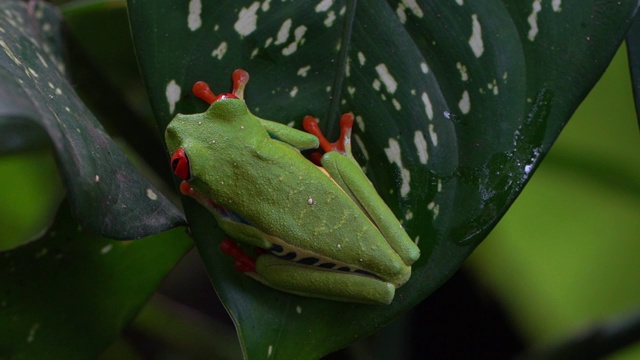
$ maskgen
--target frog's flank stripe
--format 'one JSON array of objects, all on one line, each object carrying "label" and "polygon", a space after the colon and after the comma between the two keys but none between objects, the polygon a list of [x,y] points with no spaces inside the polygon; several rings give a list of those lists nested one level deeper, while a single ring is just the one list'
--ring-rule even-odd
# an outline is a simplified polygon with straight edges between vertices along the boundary
[{"label": "frog's flank stripe", "polygon": [[297,254],[293,252],[290,252],[284,255],[281,255],[280,258],[287,260],[294,260],[296,258]]},{"label": "frog's flank stripe", "polygon": [[319,258],[311,257],[307,257],[297,261],[298,263],[306,265],[313,265],[319,262]]},{"label": "frog's flank stripe", "polygon": [[241,223],[247,225],[253,226],[253,225],[236,213],[230,210],[218,205],[211,201],[209,201],[211,207],[219,214],[224,218],[230,221],[235,222]]},{"label": "frog's flank stripe", "polygon": [[358,269],[357,269],[353,271],[355,272],[353,273],[358,273],[363,275],[370,276],[376,278],[381,279],[381,278],[374,274],[370,272],[364,270]]},{"label": "frog's flank stripe", "polygon": [[284,250],[283,246],[276,244],[272,244],[270,251],[273,255],[286,260],[291,260],[304,265],[310,265],[326,269],[331,269],[344,272],[350,272],[378,279],[382,279],[380,277],[371,272],[360,269],[355,269],[348,266],[341,266],[336,269],[337,264],[332,262],[320,262],[320,258],[309,256],[298,259],[297,253],[293,251]]},{"label": "frog's flank stripe", "polygon": [[316,266],[323,268],[332,269],[337,265],[334,263],[322,263]]}]

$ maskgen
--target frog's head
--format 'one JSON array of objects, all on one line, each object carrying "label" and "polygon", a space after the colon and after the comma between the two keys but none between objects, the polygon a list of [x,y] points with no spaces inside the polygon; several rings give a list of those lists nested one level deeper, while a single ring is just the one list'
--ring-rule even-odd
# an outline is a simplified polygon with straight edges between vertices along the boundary
[{"label": "frog's head", "polygon": [[[165,138],[168,149],[171,154],[171,166],[174,173],[180,178],[196,187],[201,183],[215,180],[202,177],[209,176],[224,176],[222,169],[228,168],[225,161],[237,161],[233,158],[239,151],[239,144],[246,144],[256,137],[253,132],[263,131],[268,136],[257,119],[249,111],[244,101],[243,96],[244,89],[249,79],[248,73],[241,68],[232,73],[233,87],[232,92],[218,95],[214,94],[205,82],[198,82],[193,85],[193,92],[195,96],[205,101],[211,105],[204,113],[186,115],[178,113],[168,125],[165,134]],[[216,167],[215,172],[209,170]]]}]

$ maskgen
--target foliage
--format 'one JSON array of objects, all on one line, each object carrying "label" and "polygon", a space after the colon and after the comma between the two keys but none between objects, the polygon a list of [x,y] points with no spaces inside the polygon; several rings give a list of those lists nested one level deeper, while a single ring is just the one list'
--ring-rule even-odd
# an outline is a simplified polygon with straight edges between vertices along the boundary
[{"label": "foliage", "polygon": [[[131,116],[145,116],[143,111],[117,96],[107,107],[89,93],[84,100],[97,102],[97,113],[106,113],[105,128],[126,136],[130,129],[138,129],[129,140],[144,161],[152,164],[167,157],[159,151],[149,151],[139,144],[158,140],[165,126],[177,112],[194,113],[206,108],[187,91],[196,80],[207,80],[217,92],[227,92],[229,75],[235,67],[245,68],[253,76],[245,94],[250,107],[257,115],[296,126],[307,113],[319,118],[326,133],[336,133],[339,112],[352,111],[359,117],[354,151],[374,184],[423,251],[409,283],[401,288],[392,306],[380,307],[336,303],[298,297],[269,289],[233,271],[230,261],[215,246],[223,236],[204,209],[185,199],[184,207],[192,235],[217,291],[235,321],[247,358],[318,358],[374,331],[425,298],[449,278],[490,231],[519,194],[582,99],[599,78],[625,35],[638,5],[637,1],[579,1],[514,3],[494,0],[479,2],[340,1],[252,2],[243,1],[189,2],[129,0],[128,8],[136,54],[160,132],[149,129],[142,120],[114,114],[113,108],[128,108]],[[148,170],[137,170],[75,94],[62,59],[58,11],[43,3],[2,2],[0,69],[0,150],[5,152],[42,147],[53,150],[71,206],[84,231],[64,238],[89,254],[98,243],[89,241],[89,232],[120,239],[143,237],[182,223],[180,212],[149,180]],[[72,222],[65,216],[39,241],[7,252],[0,288],[13,294],[7,303],[44,296],[57,289],[94,294],[114,293],[120,307],[107,335],[100,334],[77,354],[96,351],[129,319],[162,275],[187,247],[186,241],[141,240],[113,247],[133,251],[171,254],[160,258],[119,255],[120,260],[103,264],[103,269],[130,270],[118,274],[122,287],[109,288],[101,281],[87,282],[104,277],[92,267],[101,262],[87,258],[77,284],[55,258],[42,263],[45,279],[32,281],[37,274],[29,271],[34,253],[53,257],[52,246],[65,258],[70,248],[52,243],[52,234],[59,225],[70,235]],[[104,60],[110,52],[83,37],[93,16],[123,9],[118,1],[80,3],[67,7],[73,30],[97,73],[96,82],[120,92],[129,88],[131,62]],[[3,337],[0,349],[16,357],[48,351],[48,335],[73,338],[78,330],[45,317],[25,316],[31,307],[3,307],[3,315],[15,320],[16,337]],[[86,315],[72,304],[59,303],[58,314]],[[27,289],[18,292],[12,269],[19,268]],[[127,302],[128,285],[150,278]],[[116,47],[125,38],[102,40]],[[136,267],[123,267],[119,261],[135,261]],[[19,334],[29,341],[17,346]]]}]

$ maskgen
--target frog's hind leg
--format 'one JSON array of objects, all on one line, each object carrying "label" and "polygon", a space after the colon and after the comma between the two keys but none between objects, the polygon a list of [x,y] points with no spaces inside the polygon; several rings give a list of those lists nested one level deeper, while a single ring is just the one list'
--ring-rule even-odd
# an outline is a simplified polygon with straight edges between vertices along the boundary
[{"label": "frog's hind leg", "polygon": [[251,257],[230,240],[224,240],[220,246],[222,251],[235,259],[234,265],[235,269],[272,288],[297,295],[340,301],[370,304],[388,304],[393,300],[395,293],[395,286],[390,283],[369,276],[346,271],[334,270],[302,264],[265,253],[259,255],[257,259]]},{"label": "frog's hind leg", "polygon": [[313,266],[300,264],[289,260],[285,260],[269,254],[265,254],[258,257],[256,264],[257,280],[276,289],[298,295],[338,301],[352,302],[370,304],[390,304],[395,294],[395,287],[391,284],[372,277],[351,272],[325,269]]}]

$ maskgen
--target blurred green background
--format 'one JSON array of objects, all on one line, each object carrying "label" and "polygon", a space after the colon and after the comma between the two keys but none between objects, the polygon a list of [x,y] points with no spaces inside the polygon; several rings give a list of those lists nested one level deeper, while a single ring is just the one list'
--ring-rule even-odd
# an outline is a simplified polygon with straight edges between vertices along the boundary
[{"label": "blurred green background", "polygon": [[[497,296],[525,337],[534,344],[542,344],[570,336],[579,330],[609,316],[637,310],[640,304],[640,162],[640,140],[633,100],[626,51],[623,47],[617,54],[607,71],[571,119],[531,180],[514,204],[490,235],[477,249],[467,263],[476,277]],[[640,346],[636,346],[628,358],[640,358]]]}]

